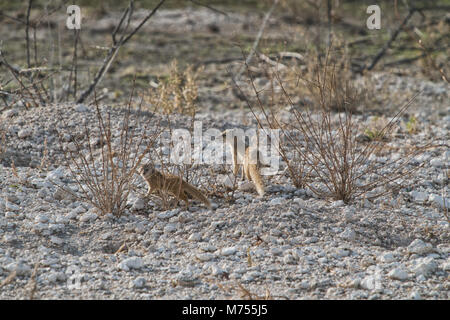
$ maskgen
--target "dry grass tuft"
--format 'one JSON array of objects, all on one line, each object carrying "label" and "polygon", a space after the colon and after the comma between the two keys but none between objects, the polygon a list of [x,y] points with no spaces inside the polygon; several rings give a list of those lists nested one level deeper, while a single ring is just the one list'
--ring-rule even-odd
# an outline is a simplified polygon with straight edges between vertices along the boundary
[{"label": "dry grass tuft", "polygon": [[[90,203],[103,214],[111,213],[119,217],[124,212],[128,196],[138,176],[136,172],[146,154],[151,151],[160,132],[159,123],[148,122],[139,134],[136,124],[138,120],[133,118],[131,109],[132,99],[132,94],[124,114],[119,132],[116,136],[111,120],[110,111],[103,112],[96,102],[97,129],[93,132],[85,122],[83,133],[79,137],[71,136],[71,143],[63,148],[65,161],[68,168],[79,189],[78,195],[67,188],[62,189],[79,199]],[[152,130],[148,133],[149,125]]]},{"label": "dry grass tuft", "polygon": [[159,78],[159,83],[149,90],[148,94],[144,96],[144,100],[152,106],[155,112],[159,112],[165,114],[177,113],[190,115],[193,119],[197,110],[196,103],[198,92],[197,80],[200,70],[201,69],[194,71],[192,66],[188,66],[184,71],[180,71],[176,59],[170,64],[169,75],[165,78]]},{"label": "dry grass tuft", "polygon": [[[352,115],[358,104],[360,91],[355,88],[350,80],[338,76],[336,64],[330,63],[329,49],[323,62],[317,61],[312,73],[299,79],[299,85],[305,85],[314,98],[313,106],[300,107],[296,106],[279,73],[275,71],[271,73],[273,81],[280,87],[285,100],[291,106],[286,121],[275,115],[273,109],[265,107],[254,84],[252,74],[247,72],[254,89],[254,99],[245,98],[260,126],[264,128],[281,129],[283,138],[279,148],[279,153],[287,165],[288,172],[294,184],[298,187],[307,187],[318,196],[348,202],[361,198],[375,198],[402,186],[401,180],[405,180],[417,167],[408,167],[412,158],[423,152],[424,148],[412,148],[394,160],[378,161],[377,156],[388,145],[381,139],[376,139],[366,144],[359,143],[357,138],[361,128]],[[401,116],[413,101],[415,97],[402,106],[392,118],[376,132],[378,137],[385,137],[390,134]]]}]

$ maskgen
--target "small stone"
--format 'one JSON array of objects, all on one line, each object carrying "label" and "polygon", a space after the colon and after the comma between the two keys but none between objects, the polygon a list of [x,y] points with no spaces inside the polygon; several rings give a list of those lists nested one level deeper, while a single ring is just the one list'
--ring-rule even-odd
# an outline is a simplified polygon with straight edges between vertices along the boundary
[{"label": "small stone", "polygon": [[220,276],[226,273],[225,272],[223,269],[216,265],[212,265],[211,268],[211,274],[214,276]]},{"label": "small stone", "polygon": [[87,112],[89,110],[87,106],[83,104],[77,104],[75,107],[75,111],[80,112]]},{"label": "small stone", "polygon": [[402,280],[400,281],[406,280],[410,277],[409,276],[406,270],[399,268],[395,268],[388,273],[389,278],[397,280]]},{"label": "small stone", "polygon": [[420,294],[420,292],[415,290],[416,291],[412,291],[409,296],[410,299],[415,300],[421,300],[422,298]]},{"label": "small stone", "polygon": [[430,257],[424,257],[426,258],[416,259],[419,260],[415,267],[412,268],[412,271],[417,275],[415,276],[422,275],[426,277],[430,275],[435,272],[438,266],[434,258]]},{"label": "small stone", "polygon": [[439,158],[435,158],[431,160],[430,161],[430,165],[434,167],[441,168],[439,167],[443,167],[443,163]]},{"label": "small stone", "polygon": [[167,224],[164,228],[164,232],[167,233],[172,233],[176,231],[177,229],[176,225],[172,223]]},{"label": "small stone", "polygon": [[221,250],[221,254],[224,256],[234,255],[237,251],[236,247],[226,247],[228,248],[224,248]]},{"label": "small stone", "polygon": [[204,262],[209,261],[215,258],[215,255],[210,253],[200,253],[196,255],[196,258],[201,261]]},{"label": "small stone", "polygon": [[423,203],[428,200],[429,194],[425,192],[412,191],[410,194],[414,202],[419,203]]},{"label": "small stone", "polygon": [[19,113],[17,109],[10,109],[3,112],[3,118],[11,118],[15,116]]},{"label": "small stone", "polygon": [[47,223],[49,221],[49,217],[47,215],[43,214],[39,214],[34,218],[35,222],[40,223]]},{"label": "small stone", "polygon": [[195,241],[200,241],[201,239],[201,234],[197,232],[194,232],[196,233],[192,233],[189,237],[188,240],[190,241],[197,242]]},{"label": "small stone", "polygon": [[381,282],[381,276],[377,275],[369,275],[362,279],[360,284],[362,288],[366,289],[367,290],[378,290],[382,289]]},{"label": "small stone", "polygon": [[24,263],[18,262],[19,263],[14,262],[5,266],[5,269],[9,271],[10,272],[16,271],[17,275],[21,276],[24,275],[29,275],[31,272],[31,267]]},{"label": "small stone", "polygon": [[385,252],[381,254],[377,257],[377,261],[378,260],[385,263],[390,263],[396,261],[396,259],[393,253],[391,252]]},{"label": "small stone", "polygon": [[450,258],[446,258],[448,259],[446,261],[442,263],[441,268],[445,271],[450,271]]},{"label": "small stone", "polygon": [[57,245],[61,245],[64,241],[60,238],[55,236],[52,236],[50,239],[51,242]]},{"label": "small stone", "polygon": [[79,220],[82,222],[95,221],[98,217],[98,215],[96,213],[92,212],[88,212],[81,216]]},{"label": "small stone", "polygon": [[157,214],[157,217],[160,219],[169,219],[174,216],[178,214],[181,211],[178,209],[174,209],[172,210],[168,210]]},{"label": "small stone", "polygon": [[270,201],[269,204],[270,205],[272,206],[279,205],[283,204],[286,200],[285,198],[279,197],[277,198],[275,198]]},{"label": "small stone", "polygon": [[450,198],[445,198],[441,196],[434,194],[430,194],[428,200],[428,201],[432,203],[438,207],[442,209],[448,209],[450,206]]},{"label": "small stone", "polygon": [[136,198],[136,199],[133,203],[131,210],[136,211],[137,211],[141,210],[145,208],[146,203],[145,199],[141,198]]},{"label": "small stone", "polygon": [[124,260],[118,265],[119,269],[120,269],[124,271],[128,271],[131,269],[139,269],[143,267],[143,260],[139,257],[131,257]]},{"label": "small stone", "polygon": [[283,261],[285,264],[289,264],[291,265],[296,264],[296,260],[293,255],[289,254],[288,254],[283,257]]},{"label": "small stone", "polygon": [[22,139],[27,137],[31,135],[32,134],[32,130],[29,128],[26,128],[19,130],[18,135],[18,137]]},{"label": "small stone", "polygon": [[144,287],[146,283],[146,279],[142,277],[137,277],[139,278],[134,279],[131,284],[130,286],[136,288],[140,288]]},{"label": "small stone", "polygon": [[340,237],[347,240],[354,240],[356,238],[356,234],[354,230],[349,227],[347,227],[343,232],[339,234]]},{"label": "small stone", "polygon": [[16,237],[13,235],[9,234],[5,234],[3,237],[4,242],[7,243],[12,243],[16,241]]},{"label": "small stone", "polygon": [[431,244],[426,243],[419,239],[415,239],[407,248],[408,252],[414,254],[424,254],[432,251],[432,249],[433,249]]},{"label": "small stone", "polygon": [[9,201],[5,201],[5,210],[12,211],[19,211],[20,209],[21,208],[17,205]]},{"label": "small stone", "polygon": [[240,182],[238,186],[238,190],[246,192],[246,191],[250,191],[254,189],[254,186],[252,182],[246,181],[242,181],[244,182]]}]

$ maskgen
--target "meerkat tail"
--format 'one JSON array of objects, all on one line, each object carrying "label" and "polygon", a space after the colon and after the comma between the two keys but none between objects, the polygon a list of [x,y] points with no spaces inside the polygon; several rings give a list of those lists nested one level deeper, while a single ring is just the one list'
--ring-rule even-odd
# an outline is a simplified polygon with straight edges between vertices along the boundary
[{"label": "meerkat tail", "polygon": [[256,165],[252,164],[249,164],[248,167],[248,172],[250,176],[251,180],[254,184],[257,191],[260,196],[263,196],[265,192],[264,187],[263,181],[261,176]]},{"label": "meerkat tail", "polygon": [[184,191],[193,197],[202,202],[209,208],[211,208],[211,203],[201,191],[188,183],[183,181],[183,187]]}]

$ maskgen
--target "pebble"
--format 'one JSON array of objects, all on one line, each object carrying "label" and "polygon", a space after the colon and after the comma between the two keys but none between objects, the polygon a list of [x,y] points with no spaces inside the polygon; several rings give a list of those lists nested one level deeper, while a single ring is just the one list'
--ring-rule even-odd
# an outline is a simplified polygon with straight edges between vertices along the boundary
[{"label": "pebble", "polygon": [[338,235],[343,239],[348,240],[355,240],[356,238],[356,234],[354,230],[352,228],[348,227],[343,231],[343,232]]},{"label": "pebble", "polygon": [[420,239],[415,239],[407,248],[408,252],[413,254],[417,254],[421,255],[432,251],[433,249],[432,245],[428,243],[426,243]]},{"label": "pebble", "polygon": [[430,257],[425,257],[423,258],[416,259],[415,264],[416,265],[412,267],[412,272],[414,272],[417,276],[422,275],[426,277],[430,275],[434,272],[435,272],[438,266],[437,263],[434,258]]},{"label": "pebble", "polygon": [[200,241],[201,239],[201,234],[198,232],[194,232],[196,233],[192,233],[189,237],[188,240],[193,242]]},{"label": "pebble", "polygon": [[377,261],[378,260],[385,263],[390,263],[396,261],[395,255],[391,252],[385,252],[381,254],[377,257]]},{"label": "pebble", "polygon": [[26,128],[19,130],[18,135],[18,137],[22,139],[27,137],[31,136],[32,132],[33,131],[29,128]]},{"label": "pebble", "polygon": [[226,247],[228,248],[224,248],[221,250],[221,254],[224,256],[228,256],[233,255],[237,252],[237,248],[235,247]]},{"label": "pebble", "polygon": [[401,268],[395,268],[388,273],[388,277],[392,279],[399,280],[404,281],[402,280],[407,280],[409,277],[408,272],[405,270]]},{"label": "pebble", "polygon": [[92,212],[88,212],[80,216],[79,220],[82,222],[91,222],[95,221],[98,217],[98,215],[96,213]]},{"label": "pebble", "polygon": [[282,197],[278,197],[280,198],[275,198],[270,201],[269,204],[270,205],[272,206],[284,204],[282,203],[286,202],[286,199]]},{"label": "pebble", "polygon": [[143,277],[139,277],[135,279],[130,283],[131,287],[138,288],[142,288],[144,287],[146,283],[146,279]]},{"label": "pebble", "polygon": [[138,257],[132,257],[128,258],[119,263],[118,268],[124,271],[128,271],[131,269],[141,269],[143,266],[143,262],[142,258]]},{"label": "pebble", "polygon": [[380,275],[369,275],[362,279],[360,284],[362,288],[366,289],[367,290],[378,290],[382,289],[382,279]]}]

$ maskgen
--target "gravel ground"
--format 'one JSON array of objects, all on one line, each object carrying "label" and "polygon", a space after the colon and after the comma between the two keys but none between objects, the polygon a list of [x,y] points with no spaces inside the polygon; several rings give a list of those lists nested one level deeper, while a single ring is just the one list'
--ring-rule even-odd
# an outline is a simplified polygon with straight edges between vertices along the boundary
[{"label": "gravel ground", "polygon": [[[414,108],[421,130],[416,134],[396,138],[390,143],[399,147],[418,140],[447,146],[428,150],[413,161],[412,165],[425,164],[415,173],[410,185],[394,195],[389,195],[374,202],[364,201],[346,205],[340,201],[332,202],[316,198],[309,190],[294,188],[284,173],[267,180],[267,195],[261,200],[252,189],[241,188],[234,193],[234,204],[212,196],[213,210],[206,209],[202,205],[166,210],[154,203],[142,203],[138,193],[130,194],[128,210],[121,218],[100,214],[92,207],[60,191],[51,181],[57,181],[71,188],[76,187],[66,167],[61,164],[56,131],[74,130],[85,118],[91,129],[95,129],[95,110],[82,105],[59,105],[26,110],[20,108],[4,111],[0,118],[8,126],[7,149],[0,162],[0,299],[26,299],[31,296],[42,299],[229,299],[267,297],[278,299],[449,299],[450,246],[449,224],[444,215],[443,197],[448,191],[449,152],[448,148],[450,121],[448,102],[448,86],[428,82],[418,88],[428,90]],[[240,112],[228,111],[224,113],[205,113],[197,115],[203,122],[204,129],[210,126],[221,129],[239,124],[243,116]],[[115,128],[120,128],[121,110],[114,107],[111,118]],[[40,168],[46,137],[48,150],[48,168]],[[187,125],[189,119],[179,116],[174,122],[181,127]],[[139,179],[136,188],[144,194],[146,185]],[[397,78],[393,83],[414,83],[407,79]],[[437,100],[445,102],[436,107],[426,102]],[[358,121],[367,122],[371,119],[357,114]],[[17,168],[17,177],[10,166],[12,158]],[[58,117],[64,117],[68,125],[64,126]],[[145,124],[148,114],[139,119]],[[388,153],[385,157],[393,157],[396,153]]]}]

